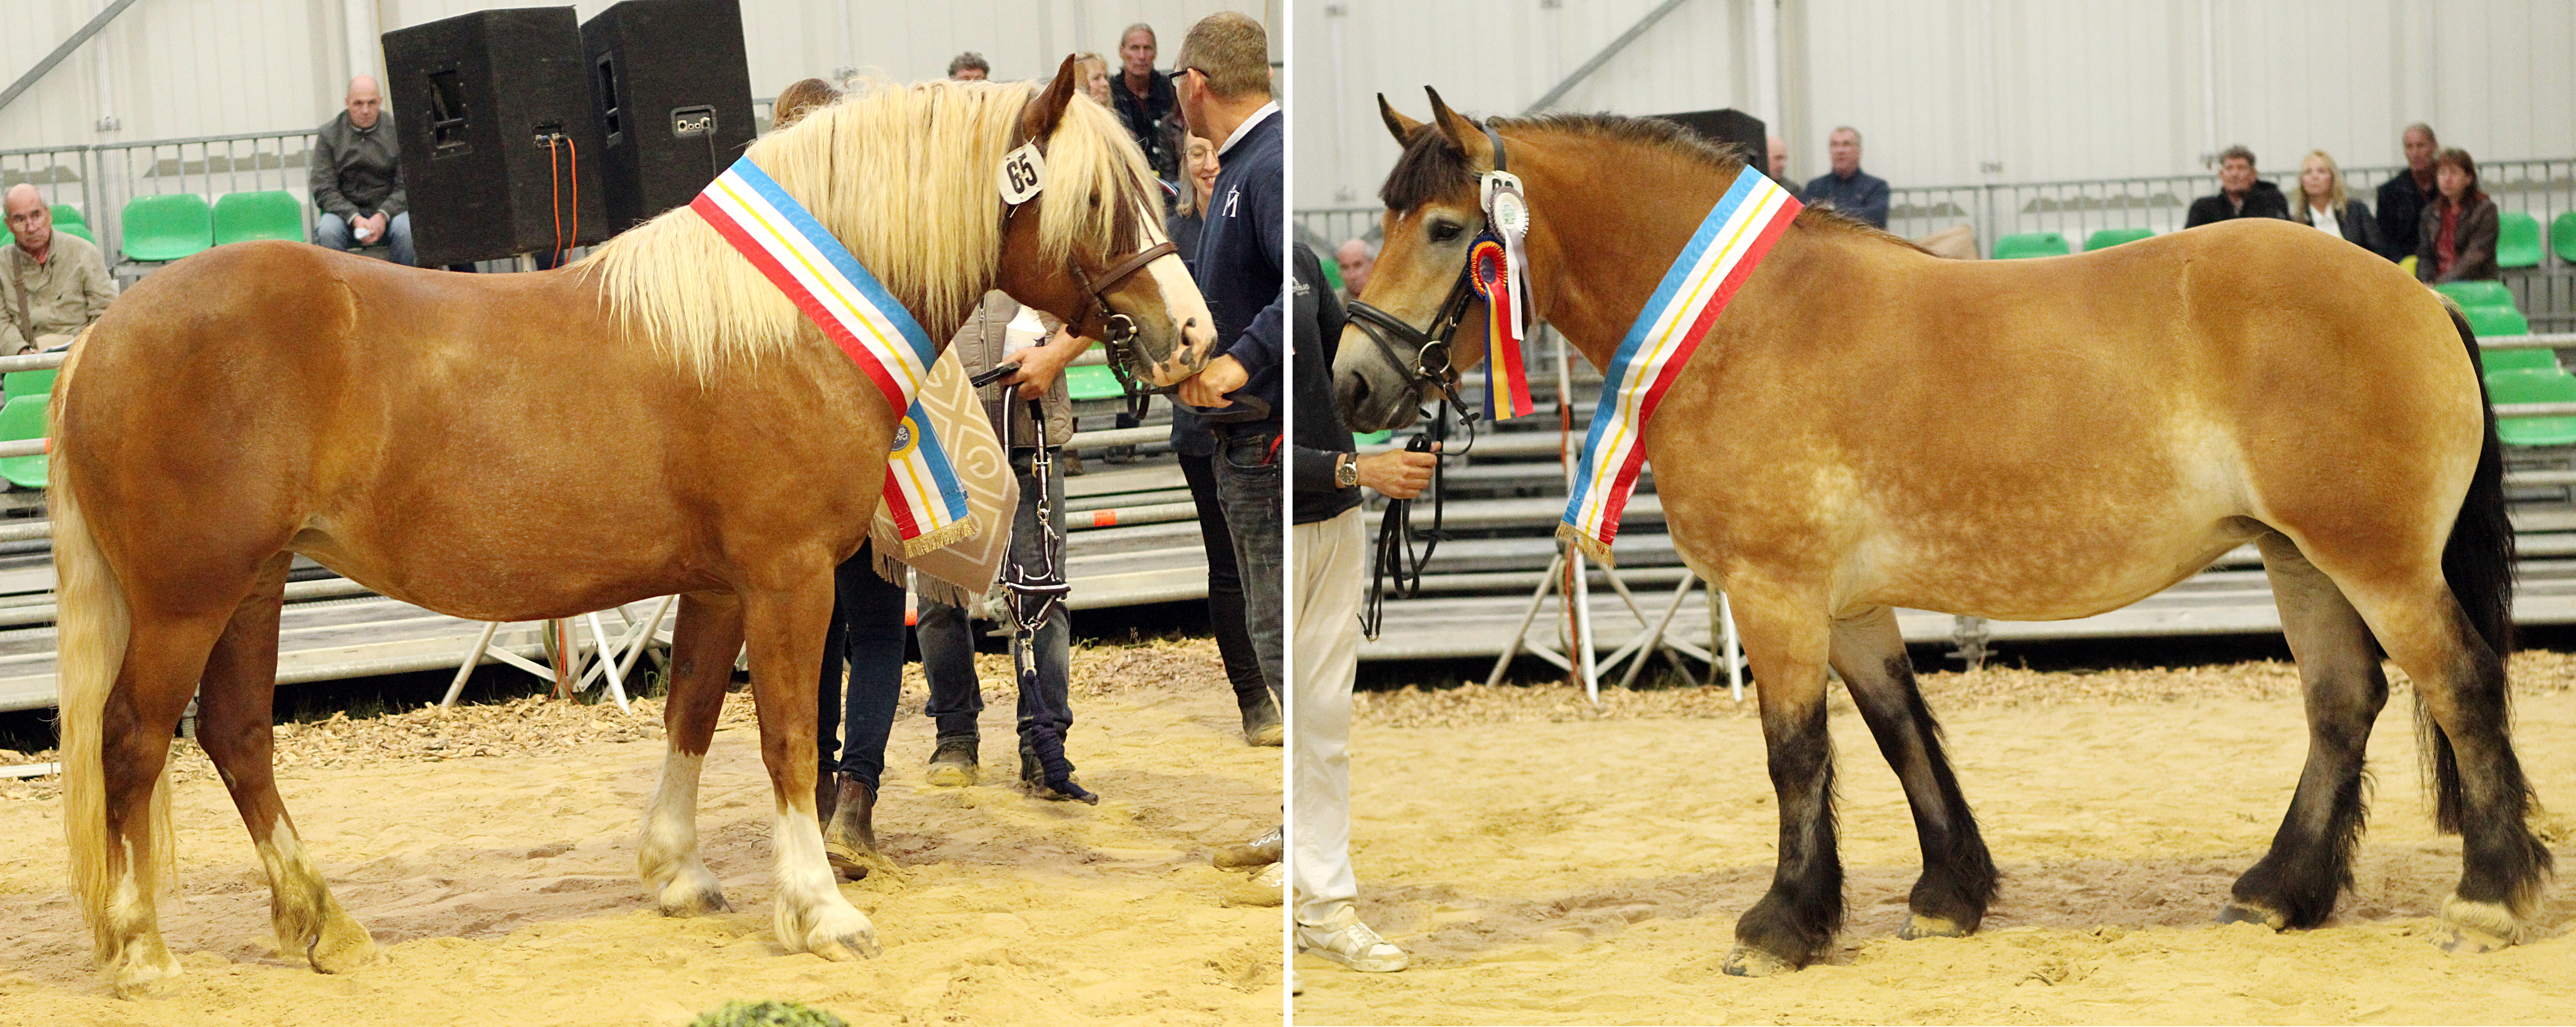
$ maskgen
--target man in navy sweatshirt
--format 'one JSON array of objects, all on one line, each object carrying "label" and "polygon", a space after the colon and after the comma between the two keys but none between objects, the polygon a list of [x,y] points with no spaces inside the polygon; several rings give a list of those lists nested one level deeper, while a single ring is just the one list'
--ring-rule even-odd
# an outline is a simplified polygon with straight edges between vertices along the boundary
[{"label": "man in navy sweatshirt", "polygon": [[1174,79],[1179,104],[1194,133],[1219,142],[1220,169],[1205,217],[1195,274],[1216,323],[1218,358],[1179,389],[1182,402],[1200,410],[1175,409],[1173,445],[1177,451],[1214,454],[1215,486],[1232,539],[1244,593],[1245,619],[1273,702],[1281,690],[1284,490],[1281,453],[1284,310],[1284,188],[1282,118],[1271,94],[1266,33],[1259,21],[1236,12],[1221,12],[1196,23],[1183,42]]}]

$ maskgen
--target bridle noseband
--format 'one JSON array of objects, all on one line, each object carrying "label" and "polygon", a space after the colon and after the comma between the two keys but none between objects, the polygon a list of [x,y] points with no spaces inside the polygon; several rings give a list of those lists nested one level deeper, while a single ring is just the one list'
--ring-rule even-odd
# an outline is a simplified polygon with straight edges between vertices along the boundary
[{"label": "bridle noseband", "polygon": [[[1409,389],[1436,388],[1463,417],[1472,421],[1474,408],[1462,400],[1457,391],[1460,375],[1452,363],[1453,337],[1476,293],[1473,281],[1474,260],[1463,263],[1456,280],[1427,329],[1417,329],[1403,319],[1369,303],[1354,299],[1344,307],[1348,320],[1358,325],[1374,344],[1377,353],[1405,379]],[[1508,172],[1505,142],[1490,127],[1481,128],[1491,144],[1494,173]],[[1395,340],[1413,348],[1413,358],[1408,362],[1401,354]]]}]

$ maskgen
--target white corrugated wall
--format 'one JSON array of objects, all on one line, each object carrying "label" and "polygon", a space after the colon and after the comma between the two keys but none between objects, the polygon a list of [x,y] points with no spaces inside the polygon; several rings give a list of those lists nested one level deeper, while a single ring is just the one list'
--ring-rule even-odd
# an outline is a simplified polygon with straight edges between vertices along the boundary
[{"label": "white corrugated wall", "polygon": [[[354,6],[385,31],[481,9],[538,5],[478,0],[209,0],[137,0],[94,38],[0,112],[0,149],[278,131],[318,125],[337,112],[350,67],[346,11]],[[1189,25],[1210,12],[1232,8],[1262,18],[1279,9],[1275,0],[742,0],[753,94],[768,97],[790,82],[847,67],[869,69],[898,80],[940,77],[956,52],[979,50],[1002,79],[1051,74],[1066,52],[1099,51],[1114,62],[1120,30],[1138,20],[1157,26],[1168,68]],[[16,79],[106,6],[106,0],[10,0],[0,9],[0,84]],[[609,6],[609,0],[586,0],[573,6],[584,20]],[[111,113],[120,127],[102,131],[98,119]]]},{"label": "white corrugated wall", "polygon": [[[1776,2],[1781,36],[1780,133],[1791,143],[1793,172],[1803,178],[1824,172],[1826,133],[1844,123],[1865,134],[1864,169],[1903,186],[2196,174],[2213,148],[2245,143],[2268,169],[2291,169],[2308,149],[2326,149],[2349,167],[2399,163],[2398,130],[2420,119],[2483,160],[2576,155],[2576,4],[2565,0],[2186,0],[2122,3],[2002,0],[1683,0],[1678,8],[1564,97],[1553,109],[1641,114],[1753,104],[1753,6]],[[1424,83],[1472,114],[1519,112],[1661,2],[1655,0],[1295,0],[1300,107],[1295,116],[1296,207],[1369,203],[1396,151],[1377,118],[1373,95],[1384,90],[1407,115],[1425,116]]]}]

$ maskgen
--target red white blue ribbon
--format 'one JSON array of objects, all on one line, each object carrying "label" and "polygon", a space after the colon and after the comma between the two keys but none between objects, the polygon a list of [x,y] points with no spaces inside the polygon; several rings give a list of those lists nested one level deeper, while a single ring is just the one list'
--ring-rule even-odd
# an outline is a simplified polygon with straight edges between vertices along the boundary
[{"label": "red white blue ribbon", "polygon": [[1489,421],[1529,415],[1534,409],[1523,361],[1520,326],[1524,322],[1518,285],[1519,268],[1503,240],[1484,235],[1471,247],[1468,272],[1476,294],[1488,302],[1484,413]]},{"label": "red white blue ribbon", "polygon": [[916,396],[939,352],[934,342],[910,314],[812,214],[747,157],[738,160],[690,203],[695,210],[834,341],[875,385],[890,408],[903,413],[889,455],[882,495],[911,556],[943,546],[972,531],[965,491]]},{"label": "red white blue ribbon", "polygon": [[1643,427],[1726,305],[1802,208],[1802,204],[1770,179],[1748,166],[1699,226],[1617,348],[1608,367],[1559,534],[1595,558],[1606,561],[1623,512],[1644,463]]}]

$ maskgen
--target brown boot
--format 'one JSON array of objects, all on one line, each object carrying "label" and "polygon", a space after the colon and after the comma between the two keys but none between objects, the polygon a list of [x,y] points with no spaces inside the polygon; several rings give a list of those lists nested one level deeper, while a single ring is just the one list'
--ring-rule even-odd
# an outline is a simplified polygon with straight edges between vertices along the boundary
[{"label": "brown boot", "polygon": [[862,854],[875,854],[876,848],[872,819],[875,791],[852,775],[837,774],[837,793],[834,797],[834,813],[823,833],[827,859],[846,879],[857,880],[867,876],[869,868],[861,859]]}]

